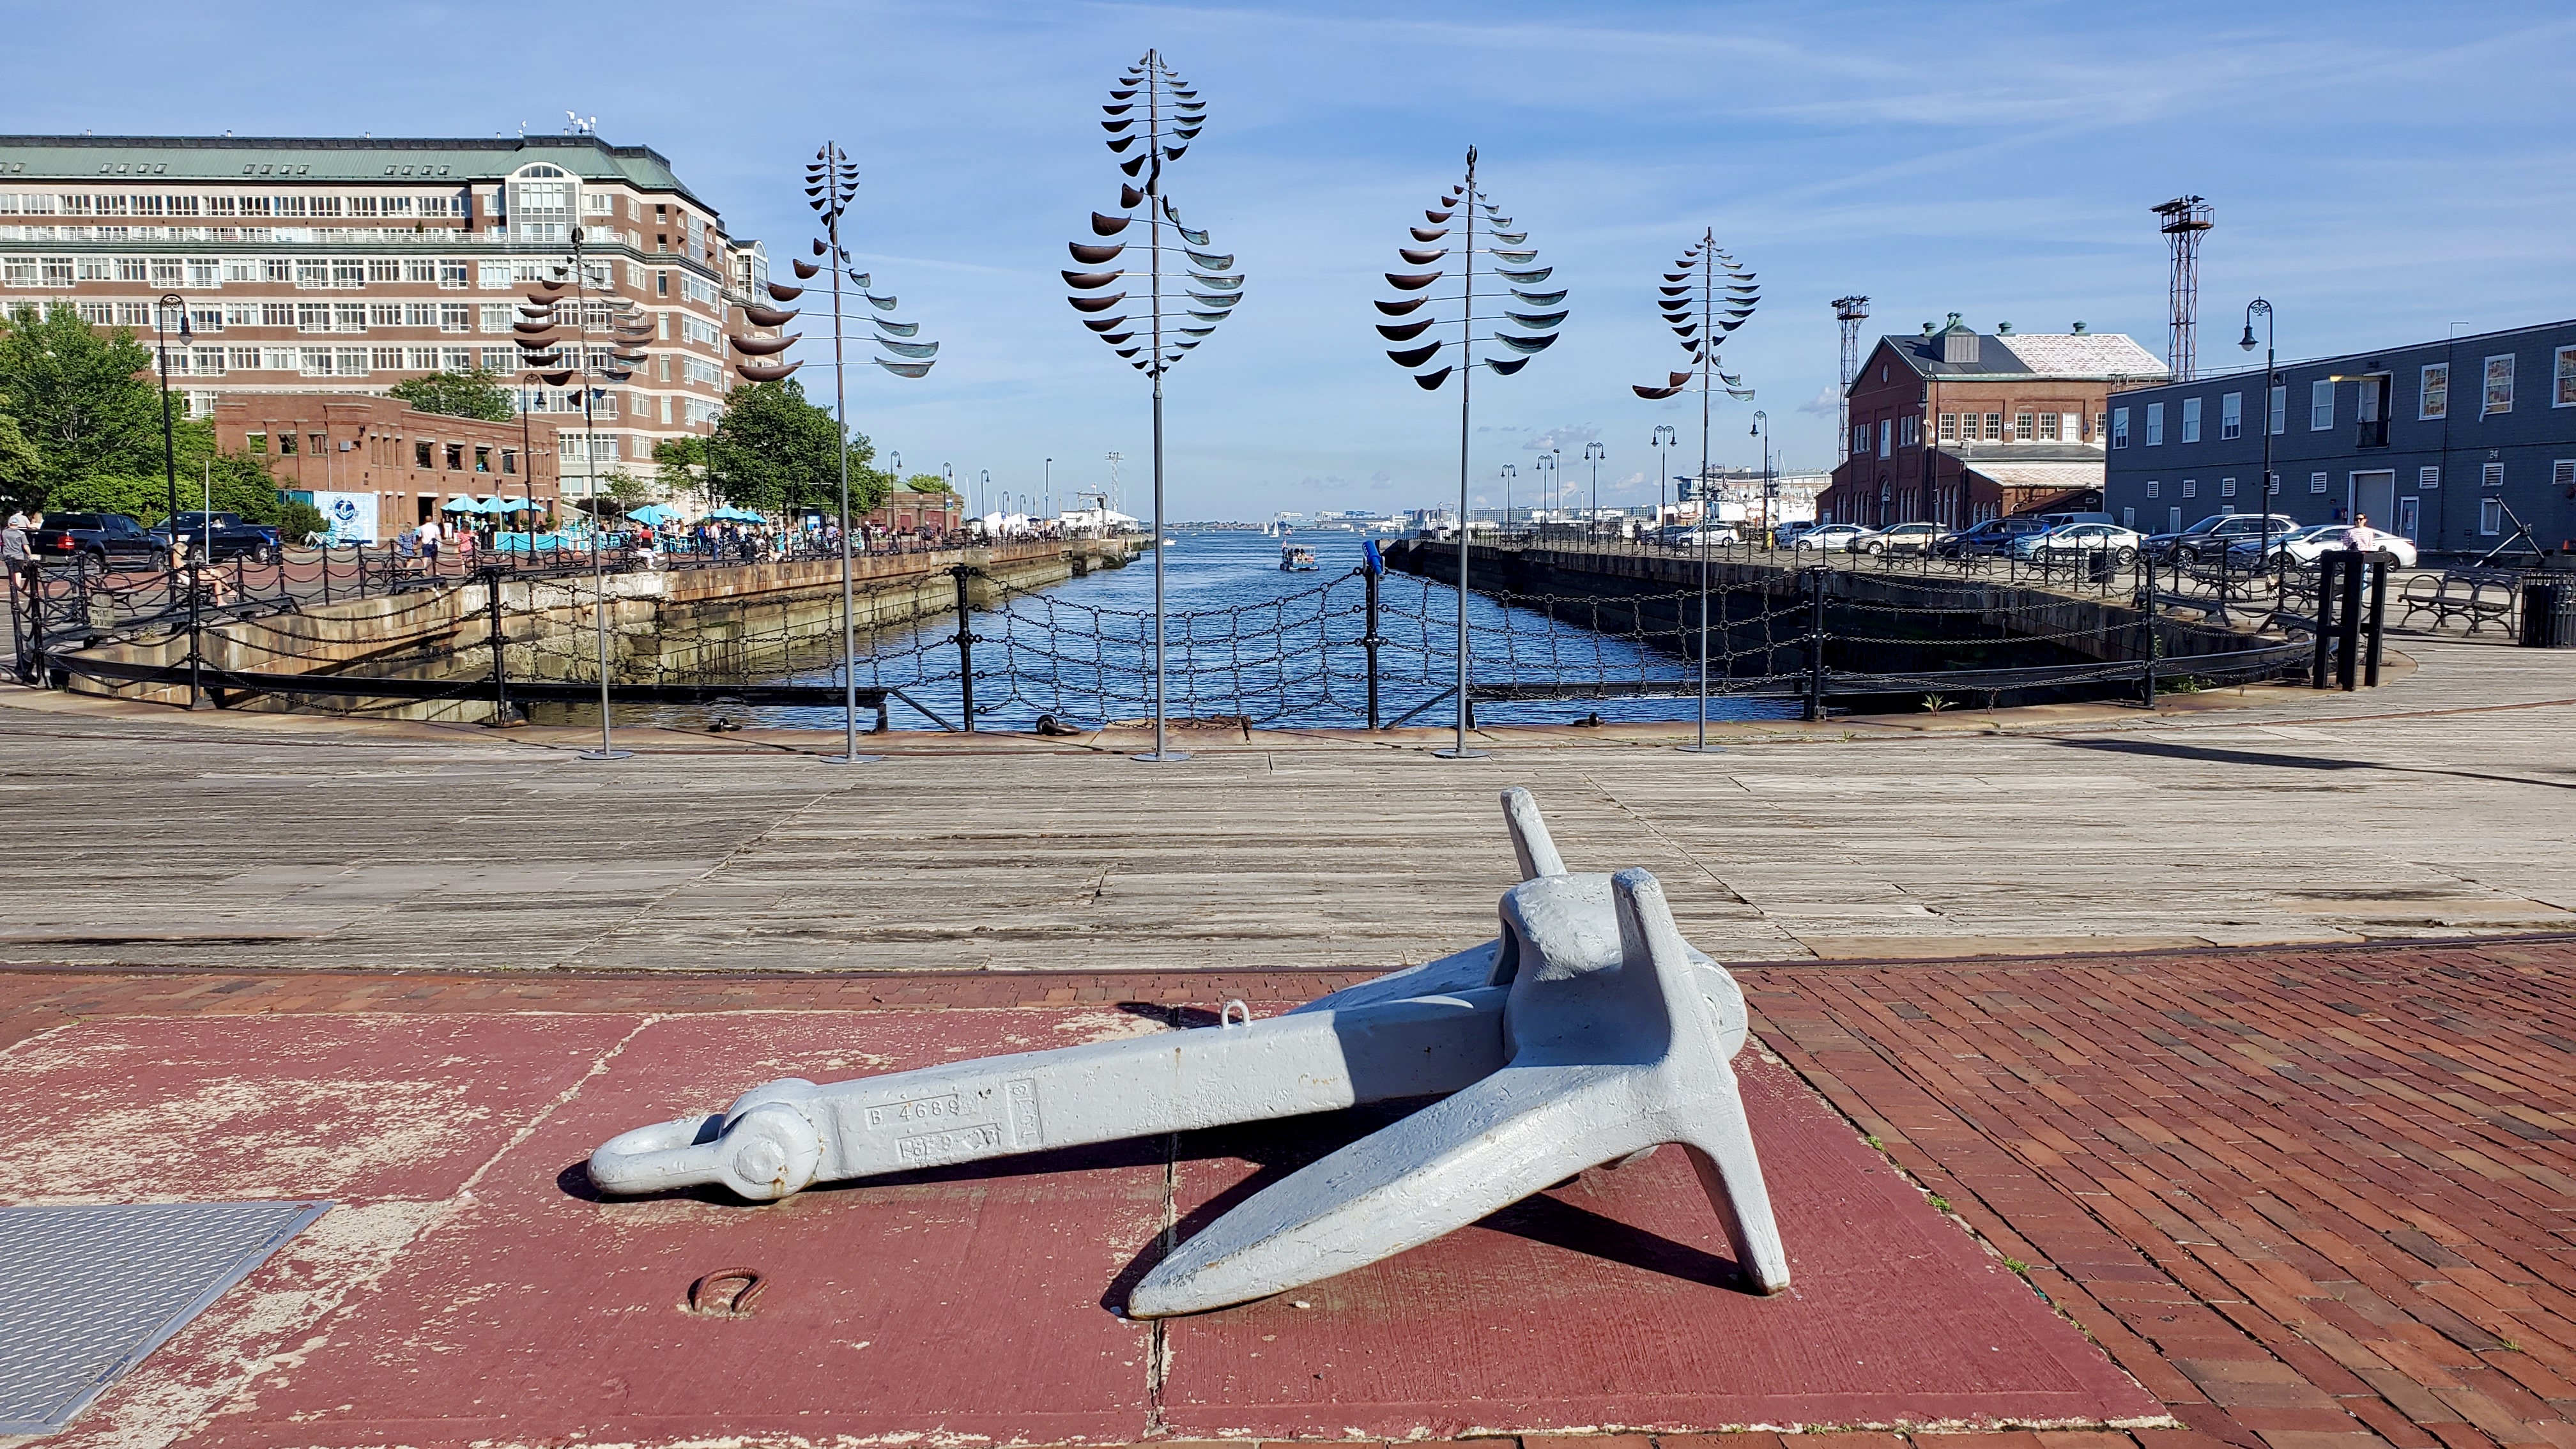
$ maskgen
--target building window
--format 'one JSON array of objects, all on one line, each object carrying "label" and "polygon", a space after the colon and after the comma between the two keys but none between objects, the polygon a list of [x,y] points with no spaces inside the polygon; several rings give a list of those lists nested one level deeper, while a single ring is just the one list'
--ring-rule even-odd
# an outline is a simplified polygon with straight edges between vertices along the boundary
[{"label": "building window", "polygon": [[2563,489],[2576,488],[2576,459],[2562,459],[2553,462],[2552,471],[2553,486]]},{"label": "building window", "polygon": [[1988,413],[1984,415],[1983,437],[1985,441],[2002,441],[2002,413]]},{"label": "building window", "polygon": [[2479,513],[2479,533],[2485,536],[2495,536],[2501,533],[2502,500],[2495,497],[2481,498]]},{"label": "building window", "polygon": [[661,297],[669,296],[669,286],[670,274],[666,271],[656,271],[655,276],[655,295]]},{"label": "building window", "polygon": [[1958,441],[1957,415],[1953,413],[1940,413],[1937,420],[1937,434],[1940,441],[1945,443]]},{"label": "building window", "polygon": [[278,436],[280,456],[293,456],[298,454],[299,435],[292,431],[285,431]]},{"label": "building window", "polygon": [[2135,529],[2136,512],[2135,508],[2123,506],[2122,511],[2122,528]]},{"label": "building window", "polygon": [[2556,350],[2554,363],[2555,381],[2553,407],[2565,407],[2576,406],[2576,347],[2561,347]]},{"label": "building window", "polygon": [[2270,435],[2283,435],[2286,430],[2286,385],[2277,385],[2269,388],[2267,426]]},{"label": "building window", "polygon": [[2149,479],[2144,483],[2144,496],[2150,499],[2158,498],[2160,494],[2160,480]]},{"label": "building window", "polygon": [[2036,436],[2036,416],[2030,412],[2019,412],[2014,415],[2013,440],[2023,442],[2033,441]]},{"label": "building window", "polygon": [[2038,441],[2059,441],[2061,437],[2061,415],[2053,412],[2038,415]]},{"label": "building window", "polygon": [[2311,474],[2309,482],[2309,493],[2322,495],[2327,492],[2330,474],[2320,471]]},{"label": "building window", "polygon": [[1893,426],[1891,420],[1881,419],[1878,424],[1878,457],[1885,458],[1891,456],[1893,451]]},{"label": "building window", "polygon": [[2311,431],[2329,431],[2333,425],[2335,383],[2330,380],[2319,380],[2311,384]]},{"label": "building window", "polygon": [[[1900,447],[1918,447],[1921,441],[1920,416],[1909,414],[1901,419],[1900,434]],[[668,357],[666,353],[663,360],[667,365]]]},{"label": "building window", "polygon": [[517,449],[504,448],[501,453],[501,473],[505,475],[514,475],[518,472],[517,463]]},{"label": "building window", "polygon": [[2221,482],[2220,497],[2225,498],[2232,498],[2237,496],[2237,480],[2233,478],[2223,478]]},{"label": "building window", "polygon": [[2482,468],[2481,477],[2481,487],[2491,489],[2501,489],[2504,481],[2504,466],[2501,461],[2485,463]]},{"label": "building window", "polygon": [[432,444],[426,441],[414,441],[414,468],[427,469],[433,467],[432,452]]},{"label": "building window", "polygon": [[2202,399],[2195,397],[2181,400],[2181,431],[2180,442],[2185,443],[2195,443],[2201,440]]},{"label": "building window", "polygon": [[512,308],[509,304],[486,304],[479,308],[480,325],[479,330],[488,334],[510,333],[513,325]]},{"label": "building window", "polygon": [[2447,411],[2448,364],[2431,364],[2421,368],[2419,386],[2419,420],[2433,420],[2445,418]]},{"label": "building window", "polygon": [[474,471],[480,473],[490,473],[492,469],[492,447],[477,444],[474,450]]},{"label": "building window", "polygon": [[2509,413],[2513,406],[2514,364],[2515,360],[2511,353],[2487,358],[2484,365],[2485,387],[2482,415]]},{"label": "building window", "polygon": [[2242,437],[2242,393],[2231,392],[2222,395],[2220,440],[2232,440]]},{"label": "building window", "polygon": [[470,331],[472,326],[472,308],[466,304],[439,304],[439,328],[442,332],[461,333]]},{"label": "building window", "polygon": [[2192,499],[2196,497],[2196,479],[2183,479],[2181,483],[2181,489],[2180,496],[2185,499]]},{"label": "building window", "polygon": [[268,451],[268,435],[264,432],[250,432],[245,435],[246,452],[265,455]]},{"label": "building window", "polygon": [[1851,443],[1851,452],[1856,455],[1865,455],[1869,452],[1867,438],[1868,431],[1867,424],[1854,425]]},{"label": "building window", "polygon": [[2129,447],[2129,409],[2125,407],[2111,409],[2110,435],[2112,448],[2117,449]]},{"label": "building window", "polygon": [[463,471],[463,445],[450,443],[443,446],[444,470],[449,471]]},{"label": "building window", "polygon": [[2165,405],[2161,401],[2147,404],[2144,442],[2146,446],[2160,446],[2164,440]]},{"label": "building window", "polygon": [[2440,478],[2440,468],[2436,466],[2419,467],[2418,485],[2419,491],[2433,491],[2438,489]]}]

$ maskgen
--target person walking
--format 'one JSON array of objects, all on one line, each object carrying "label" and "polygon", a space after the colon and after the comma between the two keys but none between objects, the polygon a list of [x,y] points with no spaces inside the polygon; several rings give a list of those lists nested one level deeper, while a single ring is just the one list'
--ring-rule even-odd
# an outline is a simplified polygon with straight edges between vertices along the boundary
[{"label": "person walking", "polygon": [[419,549],[427,572],[435,576],[439,569],[440,547],[442,530],[438,519],[434,516],[418,525],[417,533]]},{"label": "person walking", "polygon": [[31,532],[41,525],[41,512],[31,518],[23,512],[12,511],[4,530],[0,528],[0,568],[24,586],[32,588],[37,582],[36,563],[31,544]]}]

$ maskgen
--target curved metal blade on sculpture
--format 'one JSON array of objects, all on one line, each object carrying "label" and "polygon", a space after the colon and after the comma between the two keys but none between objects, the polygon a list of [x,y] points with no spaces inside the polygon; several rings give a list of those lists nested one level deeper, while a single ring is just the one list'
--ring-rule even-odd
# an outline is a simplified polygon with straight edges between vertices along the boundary
[{"label": "curved metal blade on sculpture", "polygon": [[1450,254],[1448,249],[1423,249],[1399,248],[1399,257],[1407,263],[1419,266],[1435,263]]},{"label": "curved metal blade on sculpture", "polygon": [[805,289],[773,282],[766,285],[766,290],[774,301],[785,302],[794,301],[801,297]]},{"label": "curved metal blade on sculpture", "polygon": [[1223,272],[1231,269],[1235,264],[1235,257],[1231,254],[1217,254],[1188,250],[1186,254],[1194,266],[1213,272]]},{"label": "curved metal blade on sculpture", "polygon": [[1681,389],[1677,387],[1654,388],[1642,385],[1632,385],[1632,391],[1641,398],[1652,400],[1667,399],[1678,395]]},{"label": "curved metal blade on sculpture", "polygon": [[[1186,145],[1165,148],[1162,154],[1164,160],[1171,161],[1179,159],[1185,153]],[[1207,244],[1207,236],[1203,233],[1199,233],[1192,238],[1200,244]],[[1185,231],[1183,235],[1192,235]]]},{"label": "curved metal blade on sculpture", "polygon": [[1059,273],[1068,285],[1078,290],[1092,290],[1109,285],[1125,275],[1124,271],[1108,272],[1076,272],[1067,270]]},{"label": "curved metal blade on sculpture", "polygon": [[818,275],[822,269],[818,266],[799,259],[791,259],[790,264],[796,275],[801,279],[809,280]]},{"label": "curved metal blade on sculpture", "polygon": [[934,363],[928,362],[899,362],[882,359],[871,359],[875,364],[894,374],[909,378],[919,378],[927,375]]},{"label": "curved metal blade on sculpture", "polygon": [[1129,185],[1121,184],[1121,207],[1132,208],[1142,203],[1147,194],[1140,188]]},{"label": "curved metal blade on sculpture", "polygon": [[1507,311],[1502,314],[1521,326],[1531,328],[1545,328],[1557,326],[1571,314],[1564,309],[1550,313],[1534,314]]},{"label": "curved metal blade on sculpture", "polygon": [[1426,288],[1439,280],[1443,273],[1434,272],[1421,274],[1403,274],[1391,273],[1383,274],[1390,285],[1401,291],[1416,291]]},{"label": "curved metal blade on sculpture", "polygon": [[1527,265],[1535,262],[1539,254],[1536,250],[1518,251],[1493,250],[1489,254],[1497,260],[1517,265]]},{"label": "curved metal blade on sculpture", "polygon": [[1210,234],[1204,230],[1194,230],[1182,226],[1175,220],[1174,226],[1177,233],[1193,246],[1204,247],[1210,245]]},{"label": "curved metal blade on sculpture", "polygon": [[1449,235],[1449,228],[1443,227],[1439,228],[1411,227],[1409,231],[1413,239],[1426,244],[1444,239]]},{"label": "curved metal blade on sculpture", "polygon": [[1111,216],[1094,211],[1091,215],[1091,225],[1096,235],[1105,237],[1114,235],[1121,231],[1132,222],[1133,218],[1126,216]]},{"label": "curved metal blade on sculpture", "polygon": [[1685,385],[1691,381],[1695,374],[1687,371],[1668,372],[1668,382],[1677,387]]},{"label": "curved metal blade on sculpture", "polygon": [[[1121,348],[1123,344],[1133,341],[1134,333],[1129,333],[1104,334],[1101,339],[1115,348]],[[1122,350],[1121,355],[1132,355],[1133,349]]]},{"label": "curved metal blade on sculpture", "polygon": [[1544,307],[1558,305],[1570,294],[1564,290],[1542,293],[1533,293],[1512,287],[1511,294],[1522,302],[1530,305]]},{"label": "curved metal blade on sculpture", "polygon": [[1409,370],[1418,367],[1432,359],[1446,343],[1433,343],[1414,348],[1388,350],[1387,355],[1400,366]]},{"label": "curved metal blade on sculpture", "polygon": [[1204,129],[1203,124],[1192,124],[1194,125],[1175,126],[1171,134],[1185,142],[1194,138]]},{"label": "curved metal blade on sculpture", "polygon": [[1417,310],[1431,300],[1427,296],[1389,301],[1376,301],[1372,304],[1384,315],[1401,316]]},{"label": "curved metal blade on sculpture", "polygon": [[1122,292],[1105,296],[1084,297],[1080,296],[1067,298],[1069,304],[1079,311],[1090,313],[1102,312],[1123,302],[1128,294]]},{"label": "curved metal blade on sculpture", "polygon": [[[740,376],[754,383],[766,383],[784,380],[802,366],[802,361],[780,365],[738,365],[735,370]],[[566,378],[570,374],[561,374]]]},{"label": "curved metal blade on sculpture", "polygon": [[1151,159],[1150,153],[1122,162],[1118,168],[1131,177],[1139,174],[1147,161]]},{"label": "curved metal blade on sculpture", "polygon": [[801,315],[798,310],[772,308],[758,303],[745,303],[743,307],[743,315],[754,325],[764,327],[779,327]]},{"label": "curved metal blade on sculpture", "polygon": [[1527,365],[1528,358],[1502,359],[1487,358],[1480,364],[1500,375],[1512,375]]},{"label": "curved metal blade on sculpture", "polygon": [[1197,283],[1221,291],[1238,291],[1242,288],[1245,278],[1241,275],[1225,277],[1209,276],[1192,273],[1190,278]]},{"label": "curved metal blade on sculpture", "polygon": [[1413,380],[1426,391],[1438,390],[1455,369],[1445,366],[1436,371],[1426,374],[1416,375]]},{"label": "curved metal blade on sculpture", "polygon": [[1192,299],[1209,306],[1230,307],[1242,301],[1241,292],[1219,295],[1210,295],[1192,291],[1185,293]]},{"label": "curved metal blade on sculpture", "polygon": [[1455,211],[1438,211],[1426,209],[1425,214],[1427,220],[1434,225],[1444,224],[1450,221]]},{"label": "curved metal blade on sculpture", "polygon": [[872,319],[874,325],[880,332],[896,337],[908,338],[917,335],[921,324],[901,322],[884,319]]},{"label": "curved metal blade on sculpture", "polygon": [[1496,269],[1494,275],[1508,282],[1523,284],[1533,284],[1545,281],[1552,273],[1552,267],[1543,267],[1528,271]]},{"label": "curved metal blade on sculpture", "polygon": [[1492,340],[1523,354],[1534,354],[1544,350],[1553,344],[1561,334],[1550,333],[1538,337],[1524,338],[1498,333]]},{"label": "curved metal blade on sculpture", "polygon": [[1422,319],[1422,320],[1399,324],[1378,324],[1376,328],[1386,340],[1393,342],[1408,342],[1435,324],[1437,319]]},{"label": "curved metal blade on sculpture", "polygon": [[935,357],[941,344],[937,342],[905,343],[876,338],[875,345],[902,358],[913,359],[926,359]]},{"label": "curved metal blade on sculpture", "polygon": [[1113,260],[1124,251],[1124,243],[1099,244],[1068,243],[1068,250],[1075,261],[1086,264],[1095,265]]},{"label": "curved metal blade on sculpture", "polygon": [[1113,115],[1121,115],[1133,109],[1132,103],[1128,104],[1102,105],[1103,112]]},{"label": "curved metal blade on sculpture", "polygon": [[1187,310],[1185,315],[1200,320],[1210,322],[1220,322],[1227,319],[1231,314],[1223,312],[1209,312],[1194,310]]},{"label": "curved metal blade on sculpture", "polygon": [[1497,231],[1490,233],[1491,240],[1507,245],[1518,246],[1526,242],[1528,234],[1524,232],[1514,233]]},{"label": "curved metal blade on sculpture", "polygon": [[1126,131],[1133,127],[1136,123],[1136,118],[1131,117],[1104,121],[1100,123],[1106,131],[1114,134]]},{"label": "curved metal blade on sculpture", "polygon": [[879,310],[884,311],[894,311],[899,305],[899,298],[892,296],[880,298],[870,294],[862,294],[867,302]]},{"label": "curved metal blade on sculpture", "polygon": [[[1183,328],[1178,329],[1183,335],[1195,339],[1201,339],[1213,334],[1214,328]],[[1193,341],[1179,345],[1186,347],[1195,346],[1197,342]]]}]

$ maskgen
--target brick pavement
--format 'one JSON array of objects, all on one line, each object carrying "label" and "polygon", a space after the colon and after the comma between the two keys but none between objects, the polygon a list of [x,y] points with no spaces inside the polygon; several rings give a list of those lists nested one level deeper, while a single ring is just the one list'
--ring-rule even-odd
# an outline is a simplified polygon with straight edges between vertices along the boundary
[{"label": "brick pavement", "polygon": [[[2493,1444],[2576,1449],[2576,1063],[2576,939],[2525,938],[2474,944],[1911,965],[1740,967],[1762,1039],[2135,1377],[2185,1426],[2118,1433],[1806,1434],[1798,1449],[1899,1449],[1906,1436],[1951,1449],[2470,1449]],[[757,977],[26,971],[0,974],[0,1046],[78,1017],[206,1013],[632,1011],[1151,1003],[1170,1009],[1298,999],[1353,979],[1352,973],[1239,972],[1058,975]],[[1660,1449],[1783,1449],[1778,1435],[1662,1435]],[[1637,1436],[1546,1441],[1570,1449],[1651,1449]]]}]

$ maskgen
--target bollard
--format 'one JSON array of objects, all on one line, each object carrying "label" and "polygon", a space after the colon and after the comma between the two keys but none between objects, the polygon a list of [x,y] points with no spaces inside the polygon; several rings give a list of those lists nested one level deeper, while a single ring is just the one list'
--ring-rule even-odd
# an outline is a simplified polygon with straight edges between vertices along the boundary
[{"label": "bollard", "polygon": [[2336,671],[2338,687],[2347,693],[2356,689],[2358,658],[2360,650],[2360,619],[2362,611],[2363,555],[2357,550],[2349,550],[2343,560],[2337,633],[2340,652]]},{"label": "bollard", "polygon": [[2151,710],[2158,707],[2157,661],[2161,646],[2156,624],[2158,620],[2155,565],[2153,559],[2142,551],[2138,556],[2144,577],[2143,604],[2144,626],[2144,707]]},{"label": "bollard", "polygon": [[1361,571],[1365,590],[1365,628],[1363,637],[1358,641],[1364,649],[1366,673],[1366,718],[1368,731],[1373,732],[1379,730],[1380,708],[1378,651],[1384,640],[1379,636],[1380,578],[1376,569],[1363,567]]},{"label": "bollard", "polygon": [[2311,671],[2311,689],[2322,690],[2328,688],[2330,654],[2334,632],[2332,616],[2337,594],[2335,584],[2341,560],[2337,551],[2326,551],[2318,557],[2318,586]]},{"label": "bollard", "polygon": [[491,723],[495,728],[508,724],[509,706],[507,700],[505,676],[505,636],[500,568],[495,566],[484,570],[487,585],[494,698],[494,713]]},{"label": "bollard", "polygon": [[2383,553],[2375,556],[2371,566],[2370,602],[2367,626],[2368,638],[2365,667],[2365,686],[2378,688],[2380,674],[2386,586],[2389,567],[2388,556]]}]

